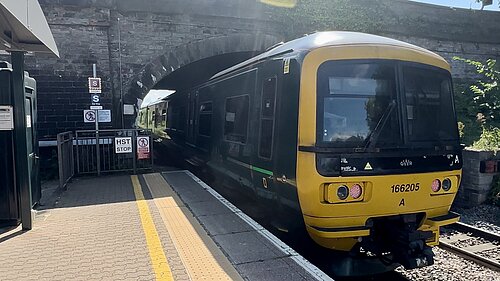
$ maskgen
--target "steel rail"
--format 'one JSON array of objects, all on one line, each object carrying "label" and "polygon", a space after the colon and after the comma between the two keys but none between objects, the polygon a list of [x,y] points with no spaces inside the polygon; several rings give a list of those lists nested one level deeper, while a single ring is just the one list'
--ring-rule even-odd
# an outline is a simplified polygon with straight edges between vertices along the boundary
[{"label": "steel rail", "polygon": [[[465,250],[450,243],[445,242],[440,239],[439,246],[440,247],[450,252],[452,252],[463,258],[467,259],[482,265],[493,270],[500,272],[500,262],[484,257],[476,253],[469,251]],[[500,242],[500,235],[469,225],[463,223],[457,222],[457,223],[446,226],[446,228],[456,230],[463,233],[474,235],[470,238],[483,238],[487,240],[491,240],[493,242]]]}]

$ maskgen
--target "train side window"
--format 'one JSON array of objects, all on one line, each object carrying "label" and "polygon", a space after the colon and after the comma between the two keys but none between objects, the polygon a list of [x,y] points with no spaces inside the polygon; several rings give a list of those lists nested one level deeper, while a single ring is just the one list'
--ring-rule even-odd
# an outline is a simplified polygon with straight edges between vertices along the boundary
[{"label": "train side window", "polygon": [[272,157],[273,137],[274,133],[274,123],[275,109],[276,99],[277,81],[276,77],[264,79],[262,90],[261,116],[260,125],[259,153],[260,157],[267,159],[271,159]]},{"label": "train side window", "polygon": [[203,136],[210,137],[211,135],[211,130],[212,108],[212,102],[205,102],[200,105],[199,114],[199,123],[198,134]]},{"label": "train side window", "polygon": [[248,120],[249,106],[249,95],[242,95],[240,96],[230,97],[226,99],[225,106],[225,118],[224,133],[226,141],[232,141],[242,143],[246,143],[247,135]]}]

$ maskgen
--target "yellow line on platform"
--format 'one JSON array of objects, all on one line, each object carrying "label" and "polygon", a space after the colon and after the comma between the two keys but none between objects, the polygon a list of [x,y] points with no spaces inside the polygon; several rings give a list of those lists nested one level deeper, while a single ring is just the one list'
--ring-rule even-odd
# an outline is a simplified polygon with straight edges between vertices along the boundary
[{"label": "yellow line on platform", "polygon": [[208,235],[196,219],[183,204],[181,199],[177,196],[170,186],[159,173],[142,175],[152,195],[155,203],[165,224],[175,246],[191,280],[195,281],[210,280],[243,280],[236,270],[227,259],[222,252]]},{"label": "yellow line on platform", "polygon": [[167,281],[174,280],[166,257],[150,211],[141,188],[141,185],[136,175],[132,175],[131,178],[137,203],[144,232],[154,272],[157,280]]}]

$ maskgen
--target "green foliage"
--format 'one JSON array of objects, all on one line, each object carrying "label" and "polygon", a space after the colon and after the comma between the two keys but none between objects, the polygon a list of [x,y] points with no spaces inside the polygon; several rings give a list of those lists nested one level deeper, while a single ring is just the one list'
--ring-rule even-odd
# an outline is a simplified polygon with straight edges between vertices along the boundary
[{"label": "green foliage", "polygon": [[465,127],[464,123],[459,121],[458,123],[458,127],[459,133],[460,138],[463,138],[464,136],[464,131]]},{"label": "green foliage", "polygon": [[496,127],[493,127],[489,128],[483,127],[483,130],[479,140],[475,141],[471,147],[478,150],[496,151],[500,151],[500,128]]},{"label": "green foliage", "polygon": [[489,201],[494,204],[498,206],[500,206],[500,178],[499,176],[495,176],[492,182],[492,187],[489,196]]},{"label": "green foliage", "polygon": [[[476,71],[481,77],[478,81],[468,87],[468,89],[462,89],[455,92],[461,92],[461,94],[457,94],[455,98],[458,121],[462,122],[463,142],[468,145],[478,139],[479,135],[484,133],[484,127],[488,131],[492,128],[496,128],[500,127],[500,73],[495,59],[488,59],[486,63],[455,57],[454,60],[461,61],[474,67]],[[484,137],[488,136],[488,132],[487,133]]]},{"label": "green foliage", "polygon": [[269,18],[274,21],[284,24],[284,32],[288,39],[295,39],[299,34],[312,33],[316,31],[337,30],[342,30],[366,32],[375,32],[380,26],[382,22],[387,22],[387,8],[385,2],[373,2],[368,6],[362,1],[340,0],[300,0],[294,8],[288,9],[273,7],[269,7]]}]

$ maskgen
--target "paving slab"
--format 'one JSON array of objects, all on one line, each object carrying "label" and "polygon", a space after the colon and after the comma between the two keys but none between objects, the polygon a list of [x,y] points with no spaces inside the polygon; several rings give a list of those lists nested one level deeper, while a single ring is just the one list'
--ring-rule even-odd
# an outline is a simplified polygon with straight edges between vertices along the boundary
[{"label": "paving slab", "polygon": [[212,200],[212,199],[208,201],[196,202],[192,202],[188,204],[189,209],[192,211],[195,216],[219,215],[222,214],[232,214],[233,212],[217,200]]},{"label": "paving slab", "polygon": [[272,245],[267,241],[256,231],[249,232],[244,232],[221,235],[214,236],[214,240],[220,245],[235,264],[237,264],[253,262],[279,258],[288,256],[287,254],[281,251]]},{"label": "paving slab", "polygon": [[145,276],[154,276],[142,228],[129,177],[119,177],[121,176],[74,180],[69,191],[62,194],[57,206],[44,206],[44,211],[35,216],[34,227],[31,231],[23,232],[19,229],[0,235],[0,280],[129,280],[128,270],[133,268],[137,274]]},{"label": "paving slab", "polygon": [[224,214],[217,214],[204,216],[203,218],[200,218],[200,222],[211,236],[226,234],[240,233],[243,232],[256,231],[236,215],[232,213],[226,213]]},{"label": "paving slab", "polygon": [[310,274],[301,268],[294,266],[295,262],[289,257],[273,259],[263,261],[248,263],[237,265],[237,268],[244,278],[251,281],[264,281],[287,280],[310,280]]}]

